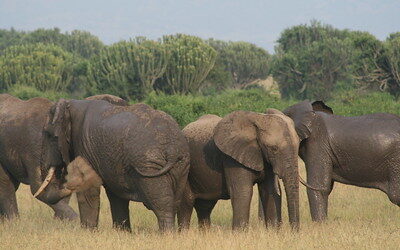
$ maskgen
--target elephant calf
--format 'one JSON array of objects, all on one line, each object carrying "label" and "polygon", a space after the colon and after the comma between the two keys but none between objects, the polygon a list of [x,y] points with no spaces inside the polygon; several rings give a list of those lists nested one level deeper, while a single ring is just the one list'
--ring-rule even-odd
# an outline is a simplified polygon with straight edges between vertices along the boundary
[{"label": "elephant calf", "polygon": [[245,111],[236,111],[222,118],[215,115],[206,115],[187,125],[183,130],[189,144],[191,160],[188,181],[178,215],[178,221],[181,228],[185,228],[189,226],[191,214],[194,206],[197,213],[200,227],[209,226],[211,211],[219,199],[231,199],[233,210],[233,219],[232,224],[234,229],[248,225],[251,198],[254,184],[257,183],[266,216],[266,223],[271,222],[276,224],[281,222],[281,201],[279,190],[278,178],[282,178],[284,183],[288,201],[289,220],[293,228],[299,228],[299,213],[298,154],[299,140],[292,120],[281,113],[277,114],[263,114]]}]

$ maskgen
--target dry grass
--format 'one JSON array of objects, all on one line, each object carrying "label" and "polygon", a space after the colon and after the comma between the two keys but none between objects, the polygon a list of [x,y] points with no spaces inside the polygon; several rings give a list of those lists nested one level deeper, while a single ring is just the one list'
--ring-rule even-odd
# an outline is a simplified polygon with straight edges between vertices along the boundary
[{"label": "dry grass", "polygon": [[[196,220],[194,216],[191,230],[184,233],[158,234],[155,216],[142,205],[138,203],[131,203],[131,216],[133,233],[126,233],[112,229],[110,212],[108,203],[103,191],[99,231],[93,232],[82,229],[78,222],[63,222],[52,219],[53,214],[50,208],[42,204],[31,196],[26,186],[22,186],[18,192],[18,198],[20,213],[20,218],[13,221],[7,221],[0,224],[0,249],[18,249],[22,248],[39,249],[171,249],[262,249],[266,248],[279,249],[305,249],[316,248],[339,249],[398,249],[400,245],[400,209],[391,203],[383,192],[341,185],[336,185],[330,199],[329,220],[323,224],[311,223],[305,189],[301,189],[301,230],[296,234],[289,229],[285,208],[284,226],[279,230],[270,229],[266,230],[257,219],[257,199],[253,199],[251,219],[251,228],[245,232],[231,232],[230,228],[231,210],[229,201],[219,201],[212,215],[213,225],[210,231],[202,232],[197,230]],[[71,202],[74,208],[78,208],[74,197]]]}]

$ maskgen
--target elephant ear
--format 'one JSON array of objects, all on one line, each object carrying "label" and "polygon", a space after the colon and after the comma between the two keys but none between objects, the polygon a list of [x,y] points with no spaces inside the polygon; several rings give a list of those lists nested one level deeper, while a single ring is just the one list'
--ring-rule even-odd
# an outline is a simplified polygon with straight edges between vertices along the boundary
[{"label": "elephant ear", "polygon": [[256,113],[243,111],[236,111],[224,117],[217,125],[214,130],[213,138],[216,145],[221,151],[245,166],[253,170],[260,171],[264,169],[263,158],[262,151],[257,141],[257,127],[254,120],[257,115]]},{"label": "elephant ear", "polygon": [[311,104],[312,106],[314,111],[319,111],[324,112],[328,114],[333,114],[333,110],[322,101],[316,101]]},{"label": "elephant ear", "polygon": [[310,102],[308,101],[305,101],[298,103],[289,107],[285,110],[283,112],[286,116],[290,117],[294,122],[296,131],[301,141],[302,140],[306,139],[311,135],[312,131],[313,120],[315,119],[316,115]]},{"label": "elephant ear", "polygon": [[51,109],[51,113],[49,121],[49,127],[52,127],[52,135],[57,138],[58,148],[61,153],[64,162],[67,166],[71,160],[70,154],[71,134],[71,118],[69,108],[69,101],[64,99],[60,99]]}]

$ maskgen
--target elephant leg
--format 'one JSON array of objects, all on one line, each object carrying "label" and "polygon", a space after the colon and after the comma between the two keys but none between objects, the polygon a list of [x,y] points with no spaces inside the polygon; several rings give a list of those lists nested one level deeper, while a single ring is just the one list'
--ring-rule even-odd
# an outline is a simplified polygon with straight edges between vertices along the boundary
[{"label": "elephant leg", "polygon": [[211,223],[210,217],[211,213],[217,202],[217,200],[210,200],[196,199],[194,206],[197,214],[199,227],[202,229],[207,229],[210,227]]},{"label": "elephant leg", "polygon": [[389,198],[392,203],[398,205],[396,206],[400,206],[400,166],[395,167],[397,168],[393,168],[390,174],[390,178],[388,184],[388,194],[387,194]]},{"label": "elephant leg", "polygon": [[328,197],[331,192],[333,187],[333,183],[332,179],[331,174],[327,172],[325,168],[313,168],[318,170],[312,171],[307,170],[307,181],[310,185],[324,191],[319,191],[308,189],[307,188],[307,192],[309,203],[311,216],[313,221],[321,222],[327,219],[328,207]]},{"label": "elephant leg", "polygon": [[282,222],[281,211],[281,197],[276,193],[274,185],[274,178],[272,172],[271,174],[267,173],[266,175],[266,179],[262,182],[258,184],[259,195],[260,201],[259,201],[261,209],[259,208],[262,212],[264,216],[263,218],[266,226],[271,225],[276,226],[280,226]]},{"label": "elephant leg", "polygon": [[64,198],[57,203],[53,205],[49,205],[53,210],[55,212],[54,217],[61,220],[73,220],[77,219],[78,215],[76,213],[69,205],[69,201],[71,196],[68,196]]},{"label": "elephant leg", "polygon": [[225,159],[223,165],[224,163],[224,168],[226,180],[227,185],[231,200],[233,210],[233,214],[232,227],[234,230],[242,228],[247,227],[249,221],[250,205],[253,192],[254,174],[252,171],[244,167],[232,159]]},{"label": "elephant leg", "polygon": [[127,231],[131,231],[131,227],[129,213],[129,200],[123,199],[119,197],[112,192],[110,191],[106,188],[106,193],[109,200],[111,209],[113,224],[113,226],[119,229],[125,230]]},{"label": "elephant leg", "polygon": [[180,203],[177,215],[178,220],[178,224],[179,230],[188,229],[189,229],[191,217],[193,209],[195,198],[193,194],[189,185],[188,183],[185,187],[185,190],[182,197],[181,203]]},{"label": "elephant leg", "polygon": [[100,206],[100,187],[93,187],[89,189],[82,192],[77,192],[77,197],[80,215],[80,219],[82,227],[92,228],[96,228],[98,225]]},{"label": "elephant leg", "polygon": [[12,219],[18,216],[18,209],[16,197],[16,191],[19,185],[19,183],[13,180],[12,179],[5,171],[1,165],[0,166],[0,218]]}]

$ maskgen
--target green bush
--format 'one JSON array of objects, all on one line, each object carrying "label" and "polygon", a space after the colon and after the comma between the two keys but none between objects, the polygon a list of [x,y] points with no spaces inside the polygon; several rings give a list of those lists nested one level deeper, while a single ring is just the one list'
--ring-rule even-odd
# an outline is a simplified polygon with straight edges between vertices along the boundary
[{"label": "green bush", "polygon": [[[151,94],[146,98],[144,102],[157,109],[162,110],[174,117],[182,128],[183,127],[205,114],[215,114],[221,116],[225,115],[236,110],[247,110],[257,112],[263,112],[268,108],[275,108],[279,110],[283,110],[299,101],[294,99],[282,100],[275,96],[271,95],[260,89],[252,89],[248,90],[229,90],[217,95],[204,96],[182,95]],[[333,93],[333,98],[327,104],[333,108],[335,114],[349,116],[355,116],[372,113],[387,112],[387,113],[400,114],[400,102],[396,101],[395,98],[388,93],[382,92],[372,92],[355,89],[351,90],[347,89]]]},{"label": "green bush", "polygon": [[327,104],[333,109],[335,114],[347,116],[357,116],[366,114],[377,113],[390,113],[400,115],[400,102],[396,101],[395,97],[386,92],[377,92],[367,91],[356,89],[348,91],[341,91],[334,94],[332,99]]},{"label": "green bush", "polygon": [[297,101],[291,100],[282,100],[259,89],[253,89],[249,90],[229,90],[217,95],[202,96],[192,95],[174,95],[158,94],[152,93],[143,101],[146,103],[157,109],[162,110],[174,117],[182,127],[195,120],[199,117],[205,114],[215,114],[220,116],[224,116],[227,114],[236,110],[249,110],[257,112],[264,112],[266,108],[276,108],[281,110]]}]

